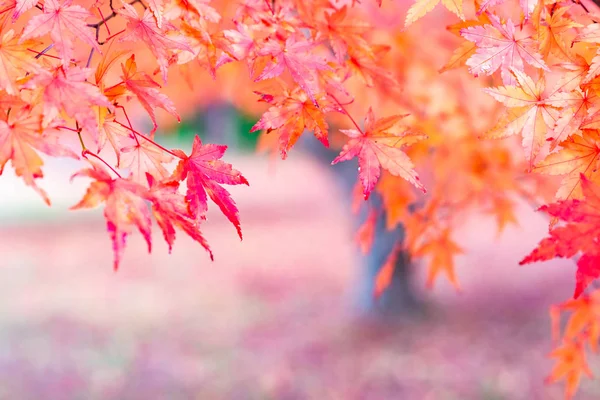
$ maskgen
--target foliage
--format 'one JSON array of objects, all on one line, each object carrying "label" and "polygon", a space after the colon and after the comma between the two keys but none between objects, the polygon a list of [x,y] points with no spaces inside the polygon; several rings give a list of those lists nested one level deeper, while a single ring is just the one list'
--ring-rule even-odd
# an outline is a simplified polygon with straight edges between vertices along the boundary
[{"label": "foliage", "polygon": [[[399,248],[429,260],[429,286],[443,273],[458,288],[453,258],[464,250],[451,236],[465,215],[477,210],[495,215],[499,230],[516,221],[513,208],[518,197],[533,203],[551,203],[552,175],[562,176],[553,204],[541,207],[551,216],[550,234],[522,263],[561,257],[578,257],[576,300],[567,303],[578,318],[553,354],[559,360],[550,380],[567,379],[567,397],[574,395],[581,373],[586,372],[581,334],[590,339],[590,350],[597,351],[599,313],[584,310],[598,293],[588,291],[598,276],[598,172],[600,100],[600,18],[597,7],[574,0],[497,0],[466,2],[441,0],[447,12],[433,11],[439,1],[418,0],[406,10],[394,2],[314,0],[251,0],[241,4],[222,0],[134,0],[129,2],[80,0],[0,0],[0,174],[9,160],[17,174],[50,204],[50,200],[38,183],[43,176],[41,155],[83,158],[91,164],[76,175],[92,179],[87,194],[74,208],[103,206],[117,269],[127,236],[137,227],[151,249],[152,214],[171,248],[177,227],[212,252],[200,230],[211,198],[243,237],[237,207],[224,185],[249,185],[243,175],[222,159],[227,147],[194,140],[191,155],[163,147],[154,139],[158,126],[167,126],[192,108],[223,99],[250,113],[262,115],[251,131],[262,131],[260,146],[278,152],[284,159],[305,131],[311,131],[322,144],[340,149],[332,164],[357,158],[359,167],[357,193],[366,199],[375,190],[382,195],[388,229],[403,223],[408,237],[393,250],[376,281],[376,296],[386,289]],[[364,250],[369,248],[374,217],[368,219],[359,236]],[[365,115],[362,128],[352,115]],[[405,27],[394,22],[405,12]],[[447,33],[431,27],[437,25],[448,26]],[[187,83],[192,90],[180,90]]]}]

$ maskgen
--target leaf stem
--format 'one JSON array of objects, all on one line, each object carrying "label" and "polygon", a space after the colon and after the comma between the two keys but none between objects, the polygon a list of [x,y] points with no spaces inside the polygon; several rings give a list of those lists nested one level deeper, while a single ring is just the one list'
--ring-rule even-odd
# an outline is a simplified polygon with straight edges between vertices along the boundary
[{"label": "leaf stem", "polygon": [[81,154],[83,158],[87,159],[87,156],[90,155],[100,161],[110,169],[117,177],[122,178],[122,176],[109,164],[102,158],[98,155],[88,150],[85,145],[83,139],[81,135],[81,129],[79,126],[78,122],[76,122],[76,129],[71,128],[63,126],[60,126],[59,128],[71,130],[77,132],[78,137],[82,148],[82,152]]},{"label": "leaf stem", "polygon": [[87,150],[82,151],[82,156],[87,159],[87,155],[90,155],[100,161],[110,169],[117,177],[122,179],[122,176],[109,164],[102,158],[96,154],[86,149]]},{"label": "leaf stem", "polygon": [[183,159],[183,157],[171,151],[144,135],[118,121],[114,121],[123,127],[130,130],[136,135],[140,137],[169,154],[177,158],[182,159]]},{"label": "leaf stem", "polygon": [[35,57],[35,59],[38,59],[44,55],[50,50],[54,47],[54,43],[52,43],[44,49],[40,52],[39,51]]},{"label": "leaf stem", "polygon": [[86,68],[89,68],[91,64],[92,58],[94,53],[94,49],[93,47],[90,51],[86,64]]},{"label": "leaf stem", "polygon": [[13,5],[7,7],[1,10],[0,11],[0,15],[10,10],[15,8],[16,7],[13,3]]},{"label": "leaf stem", "polygon": [[270,0],[265,0],[265,3],[268,9],[272,14],[273,15],[275,14],[274,9],[271,4]]},{"label": "leaf stem", "polygon": [[127,30],[125,29],[122,30],[108,37],[103,41],[102,42],[98,42],[100,45],[104,45],[105,44],[110,40],[115,37],[125,32]]},{"label": "leaf stem", "polygon": [[[105,27],[108,35],[112,35],[111,34],[108,24],[106,24],[106,20],[99,6],[97,6],[97,9],[101,17],[104,22]],[[112,6],[112,0],[111,1],[110,3],[111,11],[114,12],[114,10]]]},{"label": "leaf stem", "polygon": [[340,110],[348,117],[359,132],[364,135],[364,133],[356,121],[344,107],[340,101],[333,95],[333,94],[329,93],[328,94],[337,104]]},{"label": "leaf stem", "polygon": [[65,126],[57,126],[58,129],[62,129],[69,130],[73,132],[80,133],[80,130],[78,129],[72,128]]},{"label": "leaf stem", "polygon": [[[125,109],[122,105],[116,105],[116,108],[120,108],[123,112],[126,118],[129,125],[129,129],[133,132],[134,132],[132,125],[132,124]],[[140,146],[140,143],[136,135],[134,134],[133,133],[133,138],[134,138],[136,142],[138,147]]]}]

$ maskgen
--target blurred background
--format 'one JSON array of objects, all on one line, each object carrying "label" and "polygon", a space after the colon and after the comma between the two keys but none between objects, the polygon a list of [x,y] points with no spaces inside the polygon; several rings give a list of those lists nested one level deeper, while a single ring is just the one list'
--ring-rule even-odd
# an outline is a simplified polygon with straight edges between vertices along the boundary
[{"label": "blurred background", "polygon": [[[248,178],[251,187],[228,187],[240,209],[244,241],[240,242],[231,224],[213,206],[203,230],[215,253],[215,263],[198,244],[180,233],[171,255],[154,225],[154,252],[149,256],[139,233],[131,234],[119,272],[112,272],[112,251],[101,210],[68,211],[82,196],[88,183],[84,178],[71,183],[65,178],[82,166],[79,162],[48,158],[42,183],[53,201],[51,209],[7,167],[0,184],[0,399],[541,399],[563,399],[562,385],[544,386],[544,379],[553,364],[546,356],[552,346],[548,307],[570,297],[574,284],[574,266],[569,260],[519,267],[518,262],[546,232],[548,222],[524,203],[518,213],[520,227],[509,226],[499,238],[492,217],[476,214],[464,223],[458,242],[467,244],[457,266],[461,292],[440,279],[433,290],[425,290],[425,267],[415,262],[412,286],[420,306],[385,318],[365,307],[365,262],[354,243],[355,226],[346,195],[326,157],[317,157],[299,148],[284,162],[255,154],[256,135],[247,133],[255,121],[223,106],[182,123],[171,135],[157,137],[163,145],[188,151],[195,133],[209,138],[215,114],[231,135],[225,159]],[[584,381],[577,399],[600,399],[599,381]],[[595,375],[600,375],[598,360],[590,360]]]}]

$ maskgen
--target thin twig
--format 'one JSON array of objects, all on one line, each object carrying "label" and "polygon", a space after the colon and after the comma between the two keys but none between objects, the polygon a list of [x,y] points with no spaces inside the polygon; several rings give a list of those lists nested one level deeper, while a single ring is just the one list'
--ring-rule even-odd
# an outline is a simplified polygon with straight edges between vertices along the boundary
[{"label": "thin twig", "polygon": [[[123,112],[126,118],[129,125],[129,129],[133,132],[134,132],[131,122],[125,109],[122,105],[116,105],[116,108],[120,108]],[[135,133],[132,134],[136,142],[138,147],[140,146],[140,143]]]},{"label": "thin twig", "polygon": [[345,108],[344,108],[342,104],[333,94],[329,93],[328,94],[338,105],[338,106],[343,113],[349,118],[359,132],[364,135],[363,131],[358,124]]},{"label": "thin twig", "polygon": [[154,141],[146,136],[140,133],[118,121],[114,121],[123,127],[130,130],[136,135],[151,143],[165,152],[177,158],[181,159],[185,158],[167,149]]},{"label": "thin twig", "polygon": [[110,169],[117,177],[122,179],[122,176],[109,164],[102,158],[96,154],[86,149],[82,152],[82,156],[87,159],[87,155],[91,155],[92,156],[100,161]]}]

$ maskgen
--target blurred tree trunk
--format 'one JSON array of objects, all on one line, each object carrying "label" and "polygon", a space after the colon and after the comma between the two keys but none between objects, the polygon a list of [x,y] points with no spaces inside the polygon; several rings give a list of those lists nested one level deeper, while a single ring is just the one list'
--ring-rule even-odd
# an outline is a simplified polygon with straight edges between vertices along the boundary
[{"label": "blurred tree trunk", "polygon": [[[362,276],[355,289],[357,308],[364,313],[388,318],[395,316],[405,316],[409,314],[419,314],[423,309],[423,303],[413,286],[413,278],[414,266],[407,253],[402,252],[398,255],[391,284],[379,299],[374,298],[374,285],[377,274],[396,245],[404,239],[404,230],[402,226],[390,231],[386,229],[385,213],[381,212],[377,218],[374,241],[370,252],[364,255],[357,250],[357,257],[359,257],[362,270]],[[371,208],[382,209],[382,200],[378,193],[372,192],[369,199],[358,214],[354,214],[351,209],[352,193],[357,180],[357,161],[353,160],[330,166],[331,161],[337,156],[337,152],[327,149],[311,135],[304,135],[299,141],[296,151],[303,150],[323,164],[333,175],[343,194],[346,204],[347,211],[354,216],[352,226],[355,233],[364,222]]]}]

